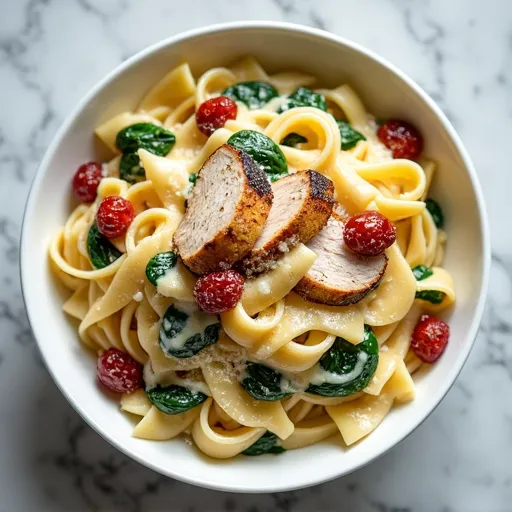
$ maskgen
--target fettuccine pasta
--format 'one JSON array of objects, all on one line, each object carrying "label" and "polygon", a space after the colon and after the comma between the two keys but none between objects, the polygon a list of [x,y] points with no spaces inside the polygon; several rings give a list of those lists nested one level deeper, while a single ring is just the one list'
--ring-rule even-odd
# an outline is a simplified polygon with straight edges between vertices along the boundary
[{"label": "fettuccine pasta", "polygon": [[[427,363],[412,340],[426,312],[436,314],[454,305],[455,293],[452,278],[442,265],[446,240],[441,209],[428,195],[437,164],[426,158],[397,158],[391,143],[384,141],[377,123],[349,84],[332,89],[315,88],[315,77],[294,71],[268,75],[256,60],[248,56],[231,66],[214,68],[195,78],[186,62],[174,69],[149,91],[133,111],[124,112],[96,127],[96,135],[111,153],[111,160],[100,165],[91,163],[73,183],[81,201],[49,246],[50,268],[70,293],[62,309],[79,322],[78,335],[83,344],[98,355],[114,389],[121,392],[120,408],[138,420],[133,433],[138,438],[163,441],[186,435],[199,450],[214,458],[275,453],[312,445],[339,432],[346,446],[361,440],[380,424],[395,404],[414,400],[415,385],[411,375]],[[236,147],[247,133],[257,133],[283,158],[279,169],[265,169],[274,185],[286,176],[310,169],[328,178],[340,224],[359,212],[374,211],[384,215],[394,226],[397,241],[384,251],[381,276],[361,296],[342,305],[310,298],[304,282],[322,258],[316,246],[291,237],[270,266],[246,273],[242,296],[234,307],[218,315],[205,312],[196,304],[195,288],[200,276],[177,252],[175,236],[186,213],[198,173],[211,155],[226,144]],[[236,113],[206,135],[195,114],[206,101],[224,95],[236,103]],[[100,219],[104,201],[113,197],[132,215],[125,231],[117,235]],[[117,364],[128,364],[122,377],[111,369]],[[258,164],[258,147],[246,149]],[[96,175],[99,182],[91,195],[87,192]]]}]

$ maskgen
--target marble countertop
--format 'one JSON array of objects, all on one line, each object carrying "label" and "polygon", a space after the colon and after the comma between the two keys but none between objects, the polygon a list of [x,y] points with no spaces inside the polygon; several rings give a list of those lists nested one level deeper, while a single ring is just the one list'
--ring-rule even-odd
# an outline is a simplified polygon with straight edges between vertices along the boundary
[{"label": "marble countertop", "polygon": [[[512,510],[512,257],[511,221],[501,213],[512,187],[509,152],[512,129],[512,5],[509,0],[391,0],[191,0],[179,3],[175,0],[0,0],[0,89],[0,307],[0,511],[158,511],[311,511],[351,510],[361,512],[499,512]],[[490,294],[484,321],[474,350],[459,379],[439,407],[422,426],[395,449],[370,466],[337,481],[301,491],[264,495],[235,495],[199,489],[162,477],[117,452],[78,417],[53,383],[41,361],[24,312],[18,276],[19,235],[25,201],[33,174],[56,129],[82,95],[111,69],[142,48],[179,31],[214,23],[246,19],[264,19],[292,21],[332,31],[375,50],[408,73],[438,102],[454,124],[472,156],[485,193],[492,228],[493,258]]]}]

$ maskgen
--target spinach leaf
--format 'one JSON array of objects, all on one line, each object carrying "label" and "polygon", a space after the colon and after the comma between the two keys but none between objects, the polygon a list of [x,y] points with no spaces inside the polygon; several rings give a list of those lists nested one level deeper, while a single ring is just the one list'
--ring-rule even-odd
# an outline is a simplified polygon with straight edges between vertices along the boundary
[{"label": "spinach leaf", "polygon": [[172,148],[175,142],[175,136],[171,132],[151,123],[136,123],[118,132],[116,139],[116,145],[123,154],[121,157],[119,170],[120,174],[120,178],[131,184],[146,180],[145,171],[140,162],[137,150],[142,148],[156,155],[161,156],[167,155]]},{"label": "spinach leaf", "polygon": [[247,105],[248,109],[255,109],[260,108],[266,104],[269,101],[279,95],[278,91],[270,84],[262,81],[249,81],[245,82],[241,82],[225,89],[222,93],[222,95],[227,96],[236,101],[239,101]]},{"label": "spinach leaf", "polygon": [[208,397],[202,392],[195,392],[185,387],[176,385],[171,385],[167,387],[156,387],[151,389],[147,389],[146,393],[150,401],[162,412],[169,415],[181,414],[192,408],[197,406],[204,402]]},{"label": "spinach leaf", "polygon": [[365,324],[364,337],[361,343],[355,345],[338,336],[332,347],[323,355],[318,364],[323,371],[328,372],[326,382],[322,377],[317,384],[311,383],[306,392],[331,397],[343,397],[361,391],[368,385],[376,370],[379,358],[378,354],[379,350],[378,342],[371,328]]},{"label": "spinach leaf", "polygon": [[123,255],[99,230],[96,223],[93,223],[90,228],[88,233],[87,242],[89,257],[91,263],[95,269],[101,269],[111,264]]},{"label": "spinach leaf", "polygon": [[433,271],[428,267],[424,265],[418,265],[412,269],[413,274],[417,281],[419,281],[427,278],[433,275]]},{"label": "spinach leaf", "polygon": [[189,175],[188,179],[190,183],[194,186],[196,183],[198,177],[198,173],[197,172]]},{"label": "spinach leaf", "polygon": [[[170,305],[166,311],[163,318],[159,333],[159,345],[166,354],[178,358],[186,358],[191,357],[199,352],[207,346],[215,343],[219,340],[220,322],[211,323],[213,316],[200,311],[196,311],[191,314],[177,309],[174,305]],[[202,329],[197,333],[197,329]]]},{"label": "spinach leaf", "polygon": [[433,304],[441,304],[445,296],[445,293],[437,290],[425,290],[421,291],[416,291],[415,298],[427,301]]},{"label": "spinach leaf", "polygon": [[288,166],[284,155],[278,145],[273,142],[269,137],[259,132],[251,130],[242,130],[235,133],[228,139],[227,143],[236,148],[245,152],[251,156],[267,175],[272,182],[284,177],[288,174]]},{"label": "spinach leaf", "polygon": [[124,153],[121,157],[119,169],[120,178],[132,184],[146,180],[145,174],[145,170],[140,164],[140,159],[137,153]]},{"label": "spinach leaf", "polygon": [[[433,304],[439,304],[444,300],[445,293],[437,290],[424,290],[420,291],[416,291],[415,298],[427,301]],[[424,265],[419,265],[411,269],[417,281],[420,281],[429,277],[433,275],[433,271],[428,267]]]},{"label": "spinach leaf", "polygon": [[294,147],[298,144],[300,143],[304,143],[308,142],[308,139],[297,133],[291,132],[293,133],[290,133],[281,140],[280,144],[286,146],[290,147]]},{"label": "spinach leaf", "polygon": [[362,134],[354,129],[350,124],[342,120],[335,120],[339,128],[341,139],[341,150],[348,150],[352,148],[356,145],[358,141],[366,140],[366,137]]},{"label": "spinach leaf", "polygon": [[427,199],[425,202],[427,209],[431,215],[435,224],[437,228],[442,228],[444,224],[444,215],[440,206],[435,200],[431,199]]},{"label": "spinach leaf", "polygon": [[327,112],[327,103],[325,97],[304,87],[299,87],[293,94],[289,95],[285,103],[279,108],[277,112],[280,113],[284,112],[292,108],[301,107],[313,107]]},{"label": "spinach leaf", "polygon": [[282,452],[287,451],[280,445],[280,441],[274,433],[267,431],[258,440],[245,450],[241,453],[250,456],[256,456],[268,453],[277,454],[284,453]]},{"label": "spinach leaf", "polygon": [[174,267],[177,262],[177,254],[171,251],[159,253],[152,257],[147,264],[146,269],[146,275],[148,280],[155,286],[157,286],[158,279],[165,275],[167,271]]},{"label": "spinach leaf", "polygon": [[116,145],[122,153],[134,153],[139,149],[144,149],[158,156],[166,156],[175,144],[175,137],[173,133],[163,128],[151,123],[144,122],[134,124],[125,128],[118,133],[116,139]]},{"label": "spinach leaf", "polygon": [[257,363],[247,362],[246,370],[246,374],[241,382],[242,387],[254,398],[258,400],[271,401],[276,401],[292,394],[290,391],[284,391],[281,386],[283,377],[281,373],[266,366]]}]

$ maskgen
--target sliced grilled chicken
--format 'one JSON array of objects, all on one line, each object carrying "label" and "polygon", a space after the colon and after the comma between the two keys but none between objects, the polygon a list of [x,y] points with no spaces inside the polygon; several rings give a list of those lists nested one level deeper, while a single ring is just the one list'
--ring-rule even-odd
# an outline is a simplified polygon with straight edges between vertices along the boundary
[{"label": "sliced grilled chicken", "polygon": [[273,204],[268,218],[264,228],[251,251],[242,261],[240,265],[247,275],[263,272],[272,268],[280,257],[300,242],[306,243],[319,232],[326,224],[332,212],[334,187],[332,181],[323,175],[313,170],[308,170],[289,175],[272,184],[273,198]]},{"label": "sliced grilled chicken", "polygon": [[227,269],[243,257],[251,250],[262,231],[269,214],[272,203],[272,190],[266,175],[249,155],[228,145],[223,145],[210,156],[199,172],[197,181],[188,201],[187,210],[173,238],[182,260],[191,271],[201,274]]},{"label": "sliced grilled chicken", "polygon": [[338,306],[343,306],[357,303],[378,286],[383,276],[387,266],[387,258],[385,254],[373,257],[363,257],[356,254],[346,247],[343,240],[344,220],[343,210],[335,206],[334,212],[324,229],[308,243],[307,247],[317,253],[318,258],[308,272],[296,286],[294,290],[305,299],[313,302]]}]

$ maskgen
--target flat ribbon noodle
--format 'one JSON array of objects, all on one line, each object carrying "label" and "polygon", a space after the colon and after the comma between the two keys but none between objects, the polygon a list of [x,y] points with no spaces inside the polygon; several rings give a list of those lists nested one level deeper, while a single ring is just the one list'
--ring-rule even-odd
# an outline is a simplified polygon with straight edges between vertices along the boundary
[{"label": "flat ribbon noodle", "polygon": [[328,415],[324,414],[323,416],[301,422],[296,424],[294,432],[286,439],[281,443],[283,448],[290,450],[308,446],[314,444],[330,437],[336,433],[338,429],[336,424]]},{"label": "flat ribbon noodle", "polygon": [[192,429],[192,436],[195,443],[199,448],[203,452],[211,457],[221,459],[230,458],[240,453],[246,449],[259,439],[266,432],[265,428],[240,427],[234,430],[226,430],[210,425],[209,420],[210,411],[212,404],[212,400],[210,397],[201,407],[201,412],[199,417],[195,422]]},{"label": "flat ribbon noodle", "polygon": [[438,311],[446,308],[452,305],[455,300],[455,291],[452,277],[444,268],[438,267],[432,267],[433,274],[430,276],[417,282],[417,291],[436,291],[444,293],[443,301],[439,304],[433,304],[426,301],[421,301],[424,303],[424,307],[430,311]]},{"label": "flat ribbon noodle", "polygon": [[128,304],[136,293],[142,292],[145,280],[145,267],[150,258],[159,252],[167,250],[171,245],[172,237],[179,221],[178,217],[165,210],[158,210],[167,219],[151,236],[141,241],[128,256],[117,272],[112,283],[105,294],[89,312],[80,325],[80,331],[116,312]]},{"label": "flat ribbon noodle", "polygon": [[328,334],[322,331],[311,331],[307,340],[303,345],[292,340],[279,349],[265,361],[267,365],[279,370],[294,372],[300,372],[308,369],[315,365],[322,356],[334,343],[336,336]]},{"label": "flat ribbon noodle", "polygon": [[316,304],[307,301],[292,293],[286,297],[284,313],[280,321],[273,330],[252,352],[256,358],[262,360],[268,358],[293,339],[308,331],[317,330],[342,337],[355,344],[363,340],[363,316],[356,306],[339,307]]},{"label": "flat ribbon noodle", "polygon": [[288,418],[280,402],[267,402],[253,399],[249,394],[244,391],[227,365],[220,362],[214,362],[203,366],[203,374],[217,404],[231,417],[240,424],[249,427],[262,427],[274,433],[282,439],[286,439],[292,433],[294,428],[293,424]]},{"label": "flat ribbon noodle", "polygon": [[372,326],[377,326],[384,325],[396,322],[402,319],[410,309],[414,300],[416,289],[416,280],[404,257],[402,255],[396,244],[393,244],[386,252],[388,259],[388,265],[382,280],[376,291],[372,293],[365,303],[364,322]]},{"label": "flat ribbon noodle", "polygon": [[191,425],[200,414],[200,407],[195,407],[183,413],[174,415],[166,415],[153,405],[150,410],[137,425],[133,432],[133,436],[138,438],[154,440],[169,440],[179,435]]},{"label": "flat ribbon noodle", "polygon": [[171,112],[179,106],[182,102],[195,93],[196,84],[188,63],[185,63],[173,69],[156,84],[144,97],[139,104],[138,110],[149,112],[155,109],[165,107]]},{"label": "flat ribbon noodle", "polygon": [[253,279],[246,281],[241,301],[244,309],[247,314],[251,316],[262,311],[287,296],[300,280],[308,271],[318,256],[303,244],[300,244],[280,258],[278,266]]}]

